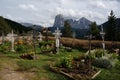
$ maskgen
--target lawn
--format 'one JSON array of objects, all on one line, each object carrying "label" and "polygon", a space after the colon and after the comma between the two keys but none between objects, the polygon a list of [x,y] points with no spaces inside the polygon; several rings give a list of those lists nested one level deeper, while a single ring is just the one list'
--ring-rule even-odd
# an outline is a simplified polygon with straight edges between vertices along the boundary
[{"label": "lawn", "polygon": [[[20,58],[20,54],[21,56],[24,52],[25,53],[26,46],[24,44],[24,47],[18,46],[17,45],[18,49],[17,47],[18,52],[9,52],[9,47],[6,46],[8,45],[3,45],[5,46],[0,47],[0,80],[70,80],[69,78],[61,74],[53,72],[52,70],[51,72],[50,65],[54,64],[54,63],[59,61],[62,57],[75,57],[85,53],[87,51],[80,49],[74,49],[72,50],[74,51],[70,52],[62,48],[60,49],[60,53],[58,54],[48,54],[42,53],[40,48],[39,47],[35,48],[36,54],[38,58],[39,59],[33,60],[29,60]],[[120,80],[120,75],[119,77],[120,71],[120,61],[118,61],[116,66],[110,69],[100,69],[103,71],[93,80]],[[33,48],[32,50],[30,45],[29,47],[30,51],[33,51]],[[28,51],[29,53],[29,50]]]},{"label": "lawn", "polygon": [[[38,50],[36,55],[40,58],[36,60],[29,60],[21,59],[19,56],[22,54],[14,53],[10,53],[2,54],[1,52],[0,57],[0,76],[1,80],[3,80],[2,77],[3,76],[1,72],[7,71],[6,70],[6,68],[11,71],[15,71],[16,73],[19,72],[24,74],[25,75],[27,74],[27,76],[25,76],[28,80],[69,80],[69,78],[67,78],[67,77],[57,73],[52,72],[49,67],[49,66],[57,61],[61,58],[67,56],[65,57],[70,56],[77,56],[85,52],[82,52],[78,50],[74,50],[73,52],[62,51],[58,54],[52,54],[46,55],[48,54],[39,53],[39,52]],[[19,80],[18,78],[17,80]],[[32,74],[34,75],[31,75]]]}]

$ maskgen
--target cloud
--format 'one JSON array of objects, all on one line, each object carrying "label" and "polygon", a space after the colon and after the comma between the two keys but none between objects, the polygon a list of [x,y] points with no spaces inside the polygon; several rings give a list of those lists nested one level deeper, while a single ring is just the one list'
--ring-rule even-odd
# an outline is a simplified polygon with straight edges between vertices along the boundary
[{"label": "cloud", "polygon": [[32,4],[21,4],[17,6],[20,8],[26,10],[32,10],[37,11],[38,9]]},{"label": "cloud", "polygon": [[[106,21],[109,14],[111,10],[113,10],[116,16],[116,17],[120,17],[119,7],[118,7],[120,4],[120,0],[87,0],[1,0],[0,3],[0,15],[2,15],[6,17],[17,21],[24,22],[28,22],[32,23],[37,24],[48,26],[52,26],[54,21],[55,16],[58,14],[62,14],[66,17],[69,18],[78,19],[82,17],[85,17],[89,19],[90,20],[95,21],[99,24],[100,24]],[[9,15],[8,13],[9,11]]]},{"label": "cloud", "polygon": [[102,1],[98,0],[100,1],[97,0],[95,1],[91,1],[90,3],[93,8],[99,8],[106,9],[107,8],[105,2],[101,0]]}]

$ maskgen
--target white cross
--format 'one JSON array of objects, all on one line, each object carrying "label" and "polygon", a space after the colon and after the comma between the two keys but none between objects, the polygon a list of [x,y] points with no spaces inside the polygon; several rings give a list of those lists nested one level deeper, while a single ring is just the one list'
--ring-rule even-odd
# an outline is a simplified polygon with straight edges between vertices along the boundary
[{"label": "white cross", "polygon": [[59,53],[59,39],[61,34],[62,36],[62,34],[58,28],[56,28],[58,29],[54,31],[56,32],[52,33],[55,35],[56,41],[57,53]]},{"label": "white cross", "polygon": [[12,45],[11,51],[15,52],[13,51],[15,51],[14,48],[14,36],[13,31],[12,29],[11,40],[11,47]]},{"label": "white cross", "polygon": [[42,35],[40,31],[39,34],[39,41],[42,41]]},{"label": "white cross", "polygon": [[105,32],[103,30],[103,26],[101,24],[101,29],[100,34],[102,37],[102,44],[104,55],[106,55],[105,52],[105,47],[104,38]]},{"label": "white cross", "polygon": [[101,29],[100,34],[102,37],[103,40],[104,38],[105,32],[103,30],[103,26],[101,24]]}]

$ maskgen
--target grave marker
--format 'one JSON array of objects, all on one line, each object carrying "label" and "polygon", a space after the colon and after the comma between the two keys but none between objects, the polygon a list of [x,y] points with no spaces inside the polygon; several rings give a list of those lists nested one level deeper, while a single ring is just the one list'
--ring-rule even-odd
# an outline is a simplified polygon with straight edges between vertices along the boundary
[{"label": "grave marker", "polygon": [[100,34],[102,37],[102,44],[104,56],[106,56],[105,51],[105,45],[104,40],[105,32],[103,30],[103,26],[101,24],[101,29]]},{"label": "grave marker", "polygon": [[13,31],[12,29],[11,40],[11,47],[12,45],[11,51],[15,52],[13,51],[15,51],[14,48],[14,36]]},{"label": "grave marker", "polygon": [[37,40],[42,41],[42,35],[40,31],[38,37],[40,38]]},{"label": "grave marker", "polygon": [[55,35],[56,41],[56,46],[57,50],[56,48],[57,54],[59,53],[59,49],[60,43],[59,44],[60,35],[62,35],[62,34],[59,29],[58,27],[56,31],[55,29],[55,32],[53,34]]}]

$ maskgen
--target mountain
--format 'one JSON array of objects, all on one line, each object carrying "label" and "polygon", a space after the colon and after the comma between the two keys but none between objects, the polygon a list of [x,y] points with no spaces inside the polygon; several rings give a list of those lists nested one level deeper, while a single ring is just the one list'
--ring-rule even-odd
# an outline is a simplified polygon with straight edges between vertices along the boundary
[{"label": "mountain", "polygon": [[29,27],[35,25],[31,23],[19,23],[22,25],[26,27]]},{"label": "mountain", "polygon": [[60,14],[56,16],[55,19],[53,27],[63,27],[64,26],[64,22],[65,20],[63,16],[63,15]]},{"label": "mountain", "polygon": [[63,15],[60,14],[56,16],[55,19],[53,27],[63,27],[64,25],[64,21],[67,20],[68,20],[68,21],[70,24],[72,28],[83,29],[89,29],[89,25],[91,24],[91,21],[90,21],[84,17],[83,17],[78,20],[68,19],[63,16]]},{"label": "mountain", "polygon": [[20,23],[21,25],[32,28],[33,29],[35,29],[39,31],[41,30],[43,26],[35,24],[29,23]]},{"label": "mountain", "polygon": [[89,26],[92,22],[84,17],[83,17],[78,20],[76,20],[64,17],[63,15],[59,14],[60,15],[56,15],[55,20],[53,26],[54,27],[50,27],[50,30],[53,32],[57,27],[62,31],[64,27],[64,21],[67,20],[71,26],[73,31],[74,33],[75,31],[76,37],[77,38],[83,38],[87,35],[89,30]]}]

